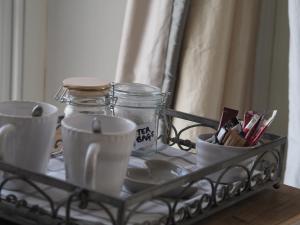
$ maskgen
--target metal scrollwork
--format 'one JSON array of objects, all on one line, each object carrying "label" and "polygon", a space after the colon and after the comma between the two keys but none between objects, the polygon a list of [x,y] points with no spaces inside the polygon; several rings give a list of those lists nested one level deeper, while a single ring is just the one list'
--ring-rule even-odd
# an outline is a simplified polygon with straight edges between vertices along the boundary
[{"label": "metal scrollwork", "polygon": [[[49,204],[51,211],[50,210],[50,214],[53,218],[55,215],[55,208],[54,203],[51,197],[38,186],[38,185],[31,181],[26,178],[24,178],[17,176],[11,176],[6,178],[1,182],[0,187],[0,196],[2,196],[3,187],[9,182],[16,181],[22,181],[26,186],[26,184],[33,188],[44,197],[44,198]],[[17,206],[15,207],[22,207],[20,206],[27,207],[29,206],[25,200],[18,200],[16,196],[11,194],[6,197],[6,201],[15,205]],[[39,206],[31,206],[33,207],[29,207],[30,211],[34,212],[38,211],[41,212],[44,210],[37,208]],[[48,214],[49,214],[49,212],[45,213]]]},{"label": "metal scrollwork", "polygon": [[168,216],[163,216],[157,221],[144,221],[141,225],[148,224],[152,225],[154,223],[158,225],[169,225],[170,223],[171,207],[171,202],[164,198],[158,197],[151,200],[143,201],[139,203],[129,210],[124,220],[124,224],[130,224],[130,220],[132,219],[139,209],[146,205],[147,203],[155,201],[158,202],[162,203],[166,208],[168,212],[167,215]]},{"label": "metal scrollwork", "polygon": [[[248,168],[242,165],[233,165],[228,167],[220,174],[220,175],[217,180],[215,186],[215,203],[218,204],[228,199],[233,198],[237,195],[241,194],[243,192],[247,191],[249,185],[250,175]],[[239,177],[241,179],[232,181],[232,183],[222,183],[222,179],[227,175],[232,176],[231,173],[232,172],[236,173],[237,172],[232,170],[237,169],[238,169],[239,174],[235,174],[235,176]],[[245,173],[246,177],[242,174]]]},{"label": "metal scrollwork", "polygon": [[[261,186],[270,181],[275,181],[279,179],[279,175],[280,171],[279,170],[281,161],[280,154],[277,149],[273,149],[272,151],[267,151],[257,157],[250,172],[251,176],[251,180],[250,185],[251,189],[253,190],[257,187]],[[269,157],[269,159],[265,158]]]},{"label": "metal scrollwork", "polygon": [[65,221],[66,225],[73,224],[71,225],[76,224],[72,219],[70,214],[71,212],[71,206],[77,203],[78,208],[82,210],[88,209],[92,204],[93,210],[101,210],[106,213],[106,214],[110,221],[112,225],[117,225],[115,218],[113,214],[109,208],[107,207],[101,202],[89,198],[89,192],[86,190],[78,190],[71,194],[68,199],[65,207],[66,213]]}]

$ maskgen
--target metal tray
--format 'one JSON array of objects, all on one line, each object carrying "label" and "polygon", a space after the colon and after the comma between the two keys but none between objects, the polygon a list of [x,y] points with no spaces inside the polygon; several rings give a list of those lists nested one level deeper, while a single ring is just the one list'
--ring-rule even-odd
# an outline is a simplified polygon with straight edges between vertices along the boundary
[{"label": "metal tray", "polygon": [[[171,180],[161,185],[149,188],[138,193],[125,195],[118,198],[112,197],[76,186],[66,182],[59,177],[36,173],[21,169],[0,161],[0,171],[14,175],[2,180],[0,184],[0,217],[21,224],[112,224],[116,225],[135,224],[191,224],[240,201],[270,186],[277,188],[282,181],[284,167],[286,138],[270,134],[266,134],[264,138],[267,142],[242,155],[237,156],[210,166],[199,169],[195,169],[187,175]],[[184,154],[195,147],[195,143],[189,140],[184,140],[180,137],[186,130],[201,126],[215,129],[219,125],[217,121],[171,110],[165,110],[162,117],[165,122],[160,140],[173,146],[178,145],[178,154]],[[26,183],[30,191],[7,191],[5,187],[11,180],[18,180]],[[245,175],[238,180],[224,182],[224,178],[231,170],[239,168]],[[174,118],[191,121],[191,125],[179,131],[171,124]],[[185,193],[193,186],[204,187],[205,191],[199,191],[187,200]],[[251,158],[253,162],[250,167],[244,166],[242,162]],[[166,196],[171,190],[182,190],[175,196]],[[57,155],[55,160],[61,160],[61,156]],[[217,173],[217,177],[211,175]]]}]

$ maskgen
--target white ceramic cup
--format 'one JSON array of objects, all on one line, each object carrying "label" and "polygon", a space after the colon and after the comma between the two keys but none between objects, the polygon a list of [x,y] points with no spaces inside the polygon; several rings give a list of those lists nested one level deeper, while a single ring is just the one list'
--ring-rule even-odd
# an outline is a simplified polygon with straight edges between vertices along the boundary
[{"label": "white ceramic cup", "polygon": [[[229,159],[246,153],[253,150],[256,147],[239,147],[227,146],[215,144],[210,143],[206,141],[209,138],[214,134],[203,134],[198,137],[196,142],[197,160],[198,167],[202,168],[216,164]],[[221,181],[222,182],[229,183],[240,180],[242,178],[247,176],[246,171],[240,167],[234,167],[225,173]],[[247,159],[236,164],[249,168],[251,167],[256,157],[252,157],[254,158]],[[213,174],[209,177],[216,181],[224,170],[218,172]]]},{"label": "white ceramic cup", "polygon": [[21,168],[40,173],[45,173],[47,166],[51,150],[53,148],[55,139],[55,133],[57,122],[58,111],[55,106],[41,102],[17,101],[7,101],[5,102],[0,102],[0,158],[4,161]]},{"label": "white ceramic cup", "polygon": [[[66,179],[70,182],[80,186],[95,190],[113,196],[119,196],[120,191],[126,174],[129,157],[133,148],[134,141],[136,133],[136,124],[130,120],[111,116],[98,116],[78,114],[65,118],[62,122],[62,134],[66,172]],[[95,121],[101,129],[101,131],[93,129]]]}]

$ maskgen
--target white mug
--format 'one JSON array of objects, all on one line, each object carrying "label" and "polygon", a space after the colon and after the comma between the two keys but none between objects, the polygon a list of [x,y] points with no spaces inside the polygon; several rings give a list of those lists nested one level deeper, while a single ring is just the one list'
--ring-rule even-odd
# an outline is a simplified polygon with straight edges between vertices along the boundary
[{"label": "white mug", "polygon": [[8,101],[4,102],[0,102],[0,158],[4,161],[21,168],[40,173],[45,173],[47,166],[51,150],[54,146],[56,125],[57,123],[58,110],[55,106],[41,102],[17,101]]},{"label": "white mug", "polygon": [[[225,161],[237,156],[242,155],[251,151],[255,148],[255,146],[247,147],[241,147],[227,146],[215,144],[210,143],[206,141],[209,138],[214,134],[201,134],[196,141],[197,159],[197,164],[199,168],[203,168],[209,166]],[[226,183],[230,183],[241,180],[241,178],[246,177],[247,175],[245,170],[238,167],[234,167],[228,171],[223,177],[221,181]],[[238,163],[237,164],[249,169],[253,164],[255,157],[244,160]],[[212,180],[217,180],[224,170],[215,173],[209,176]]]},{"label": "white mug", "polygon": [[75,114],[62,120],[62,134],[66,173],[66,178],[69,182],[113,196],[118,196],[120,192],[126,174],[129,157],[133,148],[134,141],[136,133],[136,124],[129,119],[101,115],[97,116],[82,114]]}]

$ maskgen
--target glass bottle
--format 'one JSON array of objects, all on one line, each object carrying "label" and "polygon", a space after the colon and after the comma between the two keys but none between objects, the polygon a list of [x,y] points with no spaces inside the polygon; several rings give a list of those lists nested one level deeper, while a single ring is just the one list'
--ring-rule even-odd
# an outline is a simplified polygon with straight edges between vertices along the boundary
[{"label": "glass bottle", "polygon": [[64,80],[62,86],[56,94],[55,99],[61,102],[66,104],[64,111],[64,116],[67,117],[73,114],[78,113],[90,114],[101,115],[111,115],[110,104],[110,96],[109,94],[111,85],[108,83],[104,83],[97,78],[93,77],[72,77]]},{"label": "glass bottle", "polygon": [[164,102],[164,95],[158,87],[137,83],[117,83],[112,85],[112,103],[113,113],[115,116],[127,118],[133,121],[137,124],[136,139],[134,145],[133,155],[140,156],[145,155],[156,152],[157,148],[157,142],[158,124],[159,114]]}]

